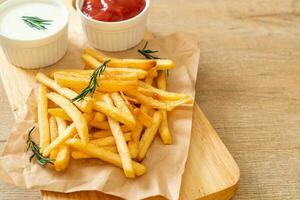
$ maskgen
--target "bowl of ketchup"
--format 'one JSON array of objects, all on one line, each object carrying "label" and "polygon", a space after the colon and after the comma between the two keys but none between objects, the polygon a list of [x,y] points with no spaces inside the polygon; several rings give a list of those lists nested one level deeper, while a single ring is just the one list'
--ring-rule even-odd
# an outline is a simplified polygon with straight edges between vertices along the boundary
[{"label": "bowl of ketchup", "polygon": [[76,0],[76,8],[81,20],[82,27],[91,46],[98,49],[106,51],[120,51],[128,49],[137,45],[143,38],[145,31],[149,5],[149,0]]}]

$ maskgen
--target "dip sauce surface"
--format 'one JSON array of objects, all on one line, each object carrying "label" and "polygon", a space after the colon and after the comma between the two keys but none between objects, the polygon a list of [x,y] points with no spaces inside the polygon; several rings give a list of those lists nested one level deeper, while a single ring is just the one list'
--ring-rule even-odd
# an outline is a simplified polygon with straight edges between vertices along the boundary
[{"label": "dip sauce surface", "polygon": [[96,20],[100,21],[109,22],[114,22],[126,20],[136,16],[137,15],[145,8],[145,0],[85,0],[81,9],[83,13],[84,14],[89,17]]},{"label": "dip sauce surface", "polygon": [[[67,15],[61,7],[54,3],[42,1],[35,1],[31,2],[26,2],[15,5],[12,5],[3,12],[0,13],[0,34],[6,36],[10,38],[21,40],[29,40],[40,39],[48,36],[54,33],[63,28],[68,17]],[[34,16],[46,20],[52,20],[51,24],[46,26],[48,28],[44,30],[38,30],[34,29],[29,26],[22,20],[22,16]]]}]

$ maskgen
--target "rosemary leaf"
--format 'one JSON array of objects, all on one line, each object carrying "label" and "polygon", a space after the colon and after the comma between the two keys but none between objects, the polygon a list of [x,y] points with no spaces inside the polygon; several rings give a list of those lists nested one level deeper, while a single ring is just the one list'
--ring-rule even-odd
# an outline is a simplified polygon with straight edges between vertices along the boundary
[{"label": "rosemary leaf", "polygon": [[45,30],[47,29],[46,25],[51,25],[52,20],[45,20],[38,17],[32,16],[22,16],[22,20],[31,28],[39,30]]},{"label": "rosemary leaf", "polygon": [[151,54],[155,53],[160,52],[156,50],[146,49],[148,44],[148,42],[146,42],[143,48],[144,49],[138,49],[138,52],[143,55],[146,59],[162,59],[158,57],[157,57]]},{"label": "rosemary leaf", "polygon": [[53,165],[53,163],[50,159],[43,156],[40,152],[40,147],[31,139],[31,135],[35,127],[32,127],[29,131],[28,135],[27,142],[26,142],[28,146],[27,147],[27,152],[30,148],[33,154],[30,156],[29,161],[31,162],[33,158],[35,158],[38,164],[42,165],[43,166],[49,163]]},{"label": "rosemary leaf", "polygon": [[96,87],[99,87],[99,85],[97,81],[97,78],[101,76],[104,72],[108,63],[110,62],[110,60],[106,60],[104,63],[95,69],[91,76],[91,78],[88,85],[85,89],[83,89],[81,93],[71,100],[74,102],[75,101],[79,101],[84,99],[84,97],[90,93],[91,97],[93,97],[93,95],[96,89]]}]

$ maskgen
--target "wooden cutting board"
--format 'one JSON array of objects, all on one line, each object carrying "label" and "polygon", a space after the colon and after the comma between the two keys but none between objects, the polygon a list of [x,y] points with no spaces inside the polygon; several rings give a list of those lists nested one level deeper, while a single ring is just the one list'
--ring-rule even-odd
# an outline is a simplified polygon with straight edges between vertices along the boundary
[{"label": "wooden cutting board", "polygon": [[[198,105],[194,106],[193,125],[190,149],[185,172],[183,177],[180,195],[180,199],[187,200],[193,199],[222,200],[230,199],[234,194],[236,190],[240,175],[238,166],[223,143],[222,142],[213,128],[208,121]],[[17,119],[34,82],[34,77],[38,70],[24,70],[8,64],[1,50],[0,52],[0,75],[16,120]],[[44,191],[41,192],[44,200],[57,200],[86,199],[90,200],[97,199],[120,199],[98,192],[78,192],[67,194]],[[70,39],[72,42],[69,48],[69,53],[72,54],[79,51],[85,44],[77,39],[82,36],[80,25],[76,12],[68,1],[68,5],[70,10]],[[66,56],[63,62],[73,64],[79,62],[73,56]],[[149,198],[152,199],[164,199],[160,197]]]}]

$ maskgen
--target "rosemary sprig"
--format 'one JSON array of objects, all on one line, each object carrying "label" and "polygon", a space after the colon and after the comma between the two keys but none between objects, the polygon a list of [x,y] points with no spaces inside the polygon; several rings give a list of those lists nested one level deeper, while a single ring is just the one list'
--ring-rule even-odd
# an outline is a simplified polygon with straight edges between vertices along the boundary
[{"label": "rosemary sprig", "polygon": [[146,49],[148,44],[148,42],[146,42],[143,48],[144,49],[138,49],[138,52],[143,55],[146,59],[162,59],[158,57],[157,57],[151,54],[155,53],[160,52],[156,50]]},{"label": "rosemary sprig", "polygon": [[34,29],[41,30],[45,30],[48,28],[45,26],[50,25],[51,25],[52,20],[45,20],[35,16],[22,16],[22,20],[30,27]]},{"label": "rosemary sprig", "polygon": [[110,62],[110,60],[106,60],[103,64],[96,68],[92,74],[91,77],[89,84],[85,89],[83,89],[81,93],[71,100],[74,102],[74,101],[78,101],[83,100],[85,96],[89,93],[91,94],[91,97],[93,97],[93,95],[96,89],[96,87],[99,87],[99,85],[97,81],[97,78],[101,76],[104,72],[108,63]]},{"label": "rosemary sprig", "polygon": [[[160,59],[162,58],[153,55],[151,54],[156,53],[160,51],[156,50],[146,49],[148,44],[148,42],[146,42],[143,48],[144,49],[138,49],[138,52],[143,55],[146,59]],[[167,77],[169,74],[169,70],[167,70]]]},{"label": "rosemary sprig", "polygon": [[32,127],[29,131],[27,141],[27,152],[30,148],[33,154],[30,156],[29,161],[31,162],[33,158],[36,158],[37,163],[43,166],[49,163],[53,165],[53,163],[50,159],[43,156],[40,152],[40,147],[31,139],[31,135],[35,127]]}]

